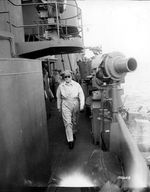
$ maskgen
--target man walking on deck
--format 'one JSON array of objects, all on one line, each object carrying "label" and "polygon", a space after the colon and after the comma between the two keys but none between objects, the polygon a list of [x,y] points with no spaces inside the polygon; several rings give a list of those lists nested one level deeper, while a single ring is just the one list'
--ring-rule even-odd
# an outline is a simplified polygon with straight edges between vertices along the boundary
[{"label": "man walking on deck", "polygon": [[61,112],[65,128],[66,136],[68,142],[69,148],[69,149],[73,149],[74,145],[75,133],[75,129],[78,122],[79,112],[84,110],[85,99],[83,91],[80,85],[80,84],[73,80],[72,81],[72,76],[71,71],[67,70],[65,71],[64,72],[64,82],[62,82],[59,86],[57,90],[57,109]]}]

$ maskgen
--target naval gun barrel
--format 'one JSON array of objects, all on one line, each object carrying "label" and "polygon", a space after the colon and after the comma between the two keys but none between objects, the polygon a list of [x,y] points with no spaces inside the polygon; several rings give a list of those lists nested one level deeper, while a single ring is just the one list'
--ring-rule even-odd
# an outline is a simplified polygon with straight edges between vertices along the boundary
[{"label": "naval gun barrel", "polygon": [[99,67],[100,68],[102,66],[105,77],[109,78],[113,80],[120,81],[122,79],[123,79],[127,72],[129,72],[134,71],[137,67],[137,63],[135,59],[133,58],[126,58],[122,53],[118,52],[111,52],[113,53],[104,54],[102,57],[102,61]]}]

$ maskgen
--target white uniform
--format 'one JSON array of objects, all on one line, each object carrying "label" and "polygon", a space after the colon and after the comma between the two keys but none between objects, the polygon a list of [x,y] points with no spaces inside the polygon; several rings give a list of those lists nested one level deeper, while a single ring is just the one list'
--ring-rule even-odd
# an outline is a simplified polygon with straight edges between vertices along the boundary
[{"label": "white uniform", "polygon": [[57,107],[59,111],[61,109],[63,120],[65,126],[67,141],[69,142],[73,141],[73,134],[75,130],[74,129],[78,122],[79,110],[81,110],[84,108],[85,100],[84,94],[82,89],[79,83],[78,83],[73,80],[69,83],[64,82],[60,84],[57,90]]}]

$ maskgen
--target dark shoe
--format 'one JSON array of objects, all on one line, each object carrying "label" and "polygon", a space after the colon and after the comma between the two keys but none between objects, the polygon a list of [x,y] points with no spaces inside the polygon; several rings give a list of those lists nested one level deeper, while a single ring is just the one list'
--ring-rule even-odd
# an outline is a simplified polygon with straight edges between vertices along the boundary
[{"label": "dark shoe", "polygon": [[76,135],[74,133],[73,136],[74,142],[76,139]]},{"label": "dark shoe", "polygon": [[69,149],[73,149],[74,145],[74,142],[68,142],[69,148]]}]

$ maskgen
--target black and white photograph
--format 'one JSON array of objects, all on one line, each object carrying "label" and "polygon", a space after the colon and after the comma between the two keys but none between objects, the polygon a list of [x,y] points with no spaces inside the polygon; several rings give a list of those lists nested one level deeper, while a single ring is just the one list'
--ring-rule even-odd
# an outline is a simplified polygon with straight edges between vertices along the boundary
[{"label": "black and white photograph", "polygon": [[150,192],[150,187],[150,0],[0,0],[0,192]]}]

